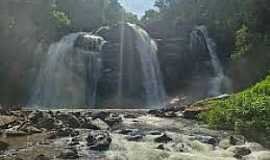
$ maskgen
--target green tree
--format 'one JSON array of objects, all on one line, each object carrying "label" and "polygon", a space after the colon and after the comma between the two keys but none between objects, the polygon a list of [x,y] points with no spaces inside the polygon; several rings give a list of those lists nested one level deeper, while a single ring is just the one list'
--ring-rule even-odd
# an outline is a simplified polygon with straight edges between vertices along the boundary
[{"label": "green tree", "polygon": [[151,10],[147,10],[144,15],[141,19],[142,23],[144,24],[148,24],[160,19],[160,13],[157,11],[153,9],[149,9]]},{"label": "green tree", "polygon": [[52,9],[50,13],[50,14],[53,24],[55,24],[58,29],[62,29],[67,27],[71,25],[71,20],[65,13],[61,11],[56,9]]},{"label": "green tree", "polygon": [[239,58],[240,57],[249,53],[251,48],[250,35],[248,27],[246,25],[242,25],[241,27],[236,33],[235,50],[233,55],[232,53],[232,58],[235,59]]}]

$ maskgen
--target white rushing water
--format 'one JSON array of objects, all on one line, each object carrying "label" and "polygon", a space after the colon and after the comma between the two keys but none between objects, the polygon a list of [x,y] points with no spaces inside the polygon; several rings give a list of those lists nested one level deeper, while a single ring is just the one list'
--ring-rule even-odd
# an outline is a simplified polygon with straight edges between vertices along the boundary
[{"label": "white rushing water", "polygon": [[[208,95],[211,96],[217,96],[223,94],[224,91],[229,90],[230,86],[230,81],[228,77],[224,74],[224,70],[222,65],[217,54],[216,48],[216,44],[212,38],[210,38],[206,27],[202,25],[201,26],[197,26],[193,32],[192,31],[191,36],[192,42],[196,41],[200,41],[199,42],[195,44],[205,45],[208,50],[210,57],[210,61],[214,71],[214,77],[212,77],[209,83],[209,90]],[[195,47],[193,45],[191,42],[191,47]]]},{"label": "white rushing water", "polygon": [[158,49],[156,44],[154,40],[149,36],[147,32],[140,27],[136,25],[132,24],[128,24],[128,26],[132,28],[135,34],[136,38],[136,48],[138,52],[142,66],[141,66],[143,74],[143,83],[145,90],[145,94],[148,106],[155,106],[159,107],[164,105],[166,95],[160,69],[159,61],[157,55],[157,51]]},{"label": "white rushing water", "polygon": [[[95,105],[97,84],[99,77],[100,77],[101,61],[99,54],[103,44],[103,38],[86,33],[72,33],[62,38],[60,41],[50,45],[48,52],[48,57],[45,65],[41,68],[40,73],[37,79],[30,102],[30,105],[47,106],[71,106],[75,105],[80,106],[91,106]],[[92,43],[85,44],[84,48],[75,47],[77,39],[81,36],[87,40]]]}]

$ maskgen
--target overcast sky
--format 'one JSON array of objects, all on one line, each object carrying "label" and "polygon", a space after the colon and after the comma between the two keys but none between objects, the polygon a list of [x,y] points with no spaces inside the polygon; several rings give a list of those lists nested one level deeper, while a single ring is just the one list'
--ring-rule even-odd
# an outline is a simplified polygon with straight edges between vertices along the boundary
[{"label": "overcast sky", "polygon": [[153,8],[154,2],[154,0],[120,0],[120,3],[129,11],[138,15],[139,17],[143,16],[145,11],[149,9]]}]

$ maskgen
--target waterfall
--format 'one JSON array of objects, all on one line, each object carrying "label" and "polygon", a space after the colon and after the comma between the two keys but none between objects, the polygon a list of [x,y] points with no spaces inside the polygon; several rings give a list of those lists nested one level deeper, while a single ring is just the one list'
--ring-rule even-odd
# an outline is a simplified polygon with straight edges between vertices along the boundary
[{"label": "waterfall", "polygon": [[228,77],[224,74],[224,70],[222,65],[217,54],[216,48],[216,44],[213,39],[210,38],[206,27],[201,25],[202,26],[197,26],[193,32],[191,34],[191,48],[197,47],[194,45],[198,45],[205,46],[209,53],[210,57],[210,61],[213,68],[214,73],[214,77],[211,78],[209,82],[209,89],[208,96],[216,96],[221,95],[224,91],[225,90],[229,88],[230,83]]},{"label": "waterfall", "polygon": [[101,64],[101,59],[99,54],[104,43],[103,38],[86,33],[72,33],[62,38],[60,41],[50,45],[48,52],[48,57],[46,63],[41,67],[39,76],[37,78],[36,84],[35,84],[30,101],[30,105],[51,106],[91,106],[95,105],[97,85],[98,80],[100,76]]},{"label": "waterfall", "polygon": [[143,75],[143,84],[145,91],[146,100],[148,105],[151,106],[157,106],[164,105],[165,101],[166,94],[165,91],[161,74],[159,62],[157,55],[157,46],[154,40],[151,39],[147,32],[140,27],[136,25],[132,24],[128,24],[129,27],[134,31],[135,35],[135,44],[140,58],[142,71]]}]

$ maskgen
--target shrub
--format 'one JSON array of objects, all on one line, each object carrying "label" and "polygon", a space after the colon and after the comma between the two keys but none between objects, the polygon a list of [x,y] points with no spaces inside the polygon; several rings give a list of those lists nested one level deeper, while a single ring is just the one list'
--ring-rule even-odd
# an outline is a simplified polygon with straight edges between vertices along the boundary
[{"label": "shrub", "polygon": [[67,27],[71,25],[71,20],[64,12],[54,9],[50,11],[50,17],[51,17],[53,22],[59,30],[60,29]]},{"label": "shrub", "polygon": [[251,37],[248,27],[246,25],[242,25],[240,29],[236,31],[235,40],[235,50],[233,54],[232,53],[232,58],[235,59],[237,59],[244,55],[248,54],[250,51],[252,46],[251,44],[250,37]]},{"label": "shrub", "polygon": [[225,100],[219,100],[212,103],[211,108],[208,112],[200,114],[200,117],[210,125],[210,127],[218,129],[230,129],[242,134],[249,136],[253,133],[265,133],[266,135],[270,135],[270,75],[265,80],[257,84],[253,87],[246,90],[240,93],[236,94],[229,98]]}]

